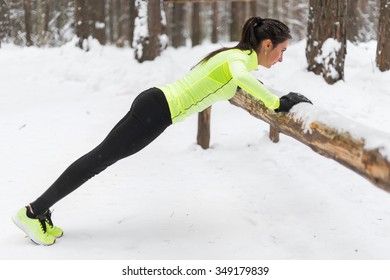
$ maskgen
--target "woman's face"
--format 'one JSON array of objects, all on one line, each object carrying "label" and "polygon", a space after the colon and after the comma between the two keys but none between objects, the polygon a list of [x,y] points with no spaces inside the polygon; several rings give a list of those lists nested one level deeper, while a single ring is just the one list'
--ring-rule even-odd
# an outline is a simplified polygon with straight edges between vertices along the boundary
[{"label": "woman's face", "polygon": [[278,62],[282,62],[283,60],[283,54],[286,50],[288,46],[289,42],[289,40],[285,40],[284,42],[280,43],[275,47],[273,47],[271,40],[267,39],[262,42],[260,50],[258,53],[258,64],[263,66],[267,68],[269,68],[273,65]]}]

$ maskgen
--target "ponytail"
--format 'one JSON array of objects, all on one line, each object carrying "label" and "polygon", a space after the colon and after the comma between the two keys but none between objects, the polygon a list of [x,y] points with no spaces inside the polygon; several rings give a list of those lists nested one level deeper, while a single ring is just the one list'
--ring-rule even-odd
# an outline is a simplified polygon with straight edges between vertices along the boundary
[{"label": "ponytail", "polygon": [[252,52],[253,50],[257,51],[260,45],[263,40],[268,39],[272,42],[274,48],[280,43],[292,38],[290,34],[289,28],[283,23],[275,19],[264,19],[260,17],[250,17],[246,22],[242,30],[241,38],[239,42],[236,46],[229,48],[224,47],[216,50],[210,53],[197,64],[201,64],[206,62],[215,55],[219,53],[224,51],[233,49],[248,50]]}]

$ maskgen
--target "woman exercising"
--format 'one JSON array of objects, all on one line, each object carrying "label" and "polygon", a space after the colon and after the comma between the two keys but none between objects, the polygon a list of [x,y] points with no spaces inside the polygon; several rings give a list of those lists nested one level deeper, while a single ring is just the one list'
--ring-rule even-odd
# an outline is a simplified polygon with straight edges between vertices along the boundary
[{"label": "woman exercising", "polygon": [[251,17],[245,24],[242,31],[241,39],[237,45],[231,48],[222,48],[212,52],[203,59],[190,71],[180,79],[173,83],[148,89],[137,96],[132,105],[130,110],[114,127],[101,144],[71,164],[49,188],[39,197],[34,201],[23,207],[13,217],[14,223],[19,227],[36,243],[42,245],[54,245],[56,238],[63,236],[63,229],[53,225],[49,208],[93,177],[101,172],[114,163],[139,151],[156,139],[166,128],[175,123],[183,120],[190,115],[203,110],[219,100],[227,100],[233,97],[238,87],[243,89],[264,103],[267,108],[280,112],[288,112],[293,105],[302,102],[311,102],[306,97],[296,93],[290,93],[280,98],[266,89],[249,71],[258,69],[259,64],[269,69],[273,64],[283,61],[283,54],[286,49],[291,38],[289,28],[280,21],[273,19],[263,19],[259,17]]}]

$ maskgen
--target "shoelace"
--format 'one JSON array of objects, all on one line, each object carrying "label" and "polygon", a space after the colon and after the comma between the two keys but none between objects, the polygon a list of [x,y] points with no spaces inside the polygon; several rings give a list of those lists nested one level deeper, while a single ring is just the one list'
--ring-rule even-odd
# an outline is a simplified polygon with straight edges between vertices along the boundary
[{"label": "shoelace", "polygon": [[36,217],[39,221],[42,229],[45,234],[47,230],[45,220],[46,220],[46,216],[44,214],[42,215],[37,215]]},{"label": "shoelace", "polygon": [[45,218],[46,222],[51,226],[49,227],[53,227],[54,226],[52,220],[51,221],[51,216],[52,212],[50,210],[46,210],[48,211],[44,214],[46,219]]}]

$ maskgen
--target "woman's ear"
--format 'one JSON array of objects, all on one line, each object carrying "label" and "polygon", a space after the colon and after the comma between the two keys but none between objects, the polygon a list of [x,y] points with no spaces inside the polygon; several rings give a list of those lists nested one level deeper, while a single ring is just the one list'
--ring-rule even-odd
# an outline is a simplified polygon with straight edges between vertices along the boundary
[{"label": "woman's ear", "polygon": [[272,48],[273,50],[273,45],[271,40],[269,39],[265,40],[267,41],[267,49],[271,50]]},{"label": "woman's ear", "polygon": [[263,39],[261,46],[262,44],[261,48],[265,50],[271,50],[273,46],[272,43],[273,42],[269,39],[265,39],[264,41]]}]

